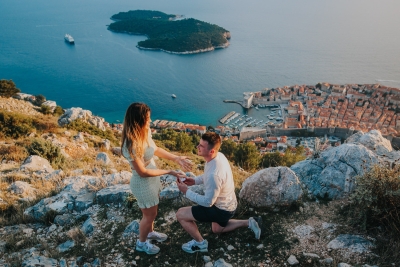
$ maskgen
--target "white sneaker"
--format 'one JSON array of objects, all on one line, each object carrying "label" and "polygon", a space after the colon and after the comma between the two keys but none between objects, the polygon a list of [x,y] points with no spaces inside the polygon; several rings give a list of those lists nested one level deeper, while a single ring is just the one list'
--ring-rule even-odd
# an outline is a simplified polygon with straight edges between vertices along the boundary
[{"label": "white sneaker", "polygon": [[152,254],[157,254],[160,250],[160,248],[150,243],[150,242],[148,239],[143,245],[139,245],[139,239],[136,243],[136,249],[137,251],[141,251],[146,252],[146,253],[151,255]]},{"label": "white sneaker", "polygon": [[182,245],[182,249],[186,252],[188,253],[203,252],[208,252],[208,244],[207,240],[204,240],[203,244],[199,244],[198,242],[193,239],[193,240],[190,241]]},{"label": "white sneaker", "polygon": [[261,223],[261,217],[255,217],[257,218],[250,217],[249,220],[249,228],[255,233],[255,237],[256,239],[260,239],[261,231],[260,227]]},{"label": "white sneaker", "polygon": [[151,232],[150,232],[147,237],[148,240],[154,240],[160,242],[166,241],[165,240],[169,237],[166,234],[157,232],[155,231]]}]

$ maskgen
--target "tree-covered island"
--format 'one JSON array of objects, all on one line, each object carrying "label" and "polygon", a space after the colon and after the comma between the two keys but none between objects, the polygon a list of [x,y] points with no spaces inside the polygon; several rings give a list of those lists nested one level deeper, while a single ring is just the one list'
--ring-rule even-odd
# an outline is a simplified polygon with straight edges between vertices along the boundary
[{"label": "tree-covered island", "polygon": [[133,10],[135,11],[121,12],[112,16],[111,19],[115,21],[108,26],[109,31],[141,35],[146,35],[149,39],[138,42],[137,47],[141,49],[163,50],[170,53],[187,54],[211,51],[217,48],[224,48],[229,45],[230,33],[225,29],[219,26],[191,18],[175,20],[181,16],[175,15],[169,15],[159,11],[139,10]]}]

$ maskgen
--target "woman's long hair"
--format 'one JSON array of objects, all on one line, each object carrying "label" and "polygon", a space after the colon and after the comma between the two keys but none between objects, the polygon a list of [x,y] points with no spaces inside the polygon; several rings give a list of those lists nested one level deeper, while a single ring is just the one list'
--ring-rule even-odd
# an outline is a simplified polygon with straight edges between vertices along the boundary
[{"label": "woman's long hair", "polygon": [[[121,151],[122,151],[124,144],[133,160],[136,156],[142,158],[144,154],[145,147],[145,143],[149,144],[148,143],[148,132],[149,130],[146,126],[148,113],[152,110],[144,103],[132,103],[128,108],[126,112],[123,125]],[[133,149],[135,152],[135,157],[132,153]]]}]

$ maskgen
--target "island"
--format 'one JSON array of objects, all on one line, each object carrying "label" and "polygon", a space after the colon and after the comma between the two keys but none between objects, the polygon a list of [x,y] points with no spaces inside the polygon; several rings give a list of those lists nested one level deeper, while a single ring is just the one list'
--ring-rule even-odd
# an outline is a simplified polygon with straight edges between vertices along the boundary
[{"label": "island", "polygon": [[111,19],[115,21],[108,26],[108,30],[115,32],[139,35],[146,35],[148,39],[138,42],[137,47],[141,49],[160,50],[170,53],[181,54],[190,54],[211,51],[218,48],[226,48],[229,44],[230,32],[220,26],[191,18],[184,19],[179,15],[169,15],[159,11],[143,10],[132,10],[134,11],[121,12],[112,16]]}]

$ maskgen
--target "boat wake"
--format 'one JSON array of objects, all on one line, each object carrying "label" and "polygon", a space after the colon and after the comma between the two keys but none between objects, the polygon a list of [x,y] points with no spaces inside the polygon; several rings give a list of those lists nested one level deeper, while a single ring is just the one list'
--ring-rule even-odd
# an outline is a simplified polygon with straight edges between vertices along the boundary
[{"label": "boat wake", "polygon": [[381,82],[386,82],[391,83],[400,84],[400,81],[392,80],[377,79],[374,81]]}]

